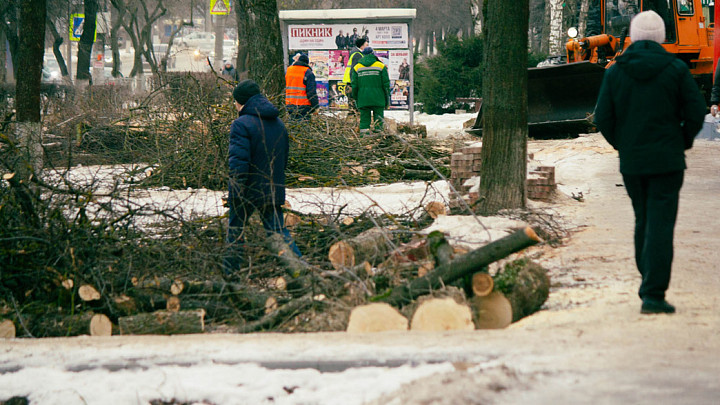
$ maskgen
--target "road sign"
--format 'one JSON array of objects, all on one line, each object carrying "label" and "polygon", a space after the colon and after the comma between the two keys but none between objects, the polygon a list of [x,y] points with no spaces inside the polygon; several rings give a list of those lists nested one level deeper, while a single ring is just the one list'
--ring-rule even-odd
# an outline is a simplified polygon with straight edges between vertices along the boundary
[{"label": "road sign", "polygon": [[[84,26],[85,18],[84,14],[71,14],[70,18],[69,31],[69,37],[70,41],[80,41],[83,32]],[[94,42],[97,38],[97,30],[96,28],[95,33]],[[96,25],[97,27],[97,20]]]},{"label": "road sign", "polygon": [[228,15],[230,11],[230,0],[210,0],[210,15]]}]

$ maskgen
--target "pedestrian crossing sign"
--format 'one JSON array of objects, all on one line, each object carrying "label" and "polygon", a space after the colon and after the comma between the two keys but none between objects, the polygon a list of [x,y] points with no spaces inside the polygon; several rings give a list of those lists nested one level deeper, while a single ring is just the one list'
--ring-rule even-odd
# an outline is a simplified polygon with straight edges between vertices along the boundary
[{"label": "pedestrian crossing sign", "polygon": [[[70,16],[69,33],[69,37],[70,41],[80,41],[83,32],[84,26],[85,18],[84,14],[73,14]],[[95,31],[95,36],[93,40],[94,42],[97,38],[97,28]]]},{"label": "pedestrian crossing sign", "polygon": [[228,15],[230,11],[230,0],[210,0],[210,15]]}]

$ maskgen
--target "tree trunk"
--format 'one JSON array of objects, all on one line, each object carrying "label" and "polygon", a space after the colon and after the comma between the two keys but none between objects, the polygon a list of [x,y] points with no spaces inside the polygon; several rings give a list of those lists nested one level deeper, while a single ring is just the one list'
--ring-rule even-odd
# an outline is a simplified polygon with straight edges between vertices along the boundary
[{"label": "tree trunk", "polygon": [[205,311],[201,309],[199,310],[174,312],[164,311],[158,311],[151,313],[146,313],[119,318],[119,323],[120,333],[125,335],[130,334],[144,335],[149,334],[170,335],[181,334],[202,333],[204,330],[204,321]]},{"label": "tree trunk", "polygon": [[238,36],[241,40],[239,41],[237,57],[235,66],[238,73],[245,72],[248,70],[247,61],[247,44],[245,41],[247,38],[245,33],[247,32],[249,24],[249,18],[247,0],[237,0],[234,7],[237,26]]},{"label": "tree trunk", "polygon": [[17,58],[17,69],[16,104],[17,118],[16,139],[19,152],[15,159],[13,167],[21,179],[28,179],[31,171],[38,173],[43,167],[42,144],[42,131],[40,119],[41,104],[40,93],[44,47],[46,11],[46,0],[33,1],[25,0],[20,3],[20,21],[19,54]]},{"label": "tree trunk", "polygon": [[115,7],[117,13],[116,17],[112,21],[112,25],[110,31],[110,43],[113,60],[113,63],[111,75],[114,77],[118,77],[121,76],[120,66],[121,62],[119,50],[119,46],[118,33],[122,26],[121,22],[124,18],[125,10],[124,8],[119,9]]},{"label": "tree trunk", "polygon": [[60,69],[62,77],[67,80],[69,78],[69,74],[67,66],[64,58],[61,52],[60,47],[64,42],[64,38],[60,35],[55,26],[55,23],[48,18],[47,21],[47,26],[50,32],[53,37],[53,53]]},{"label": "tree trunk", "polygon": [[563,31],[563,5],[566,0],[549,0],[550,15],[549,28],[549,37],[548,35],[549,47],[548,45],[550,55],[560,55],[562,50],[561,46],[564,38]]},{"label": "tree trunk", "polygon": [[6,44],[5,33],[4,29],[0,28],[0,84],[6,83],[7,77],[7,70],[6,63],[8,51]]},{"label": "tree trunk", "polygon": [[374,297],[373,301],[383,301],[396,306],[404,305],[421,295],[427,294],[468,274],[476,272],[491,263],[539,242],[540,240],[532,229],[528,227],[470,252],[454,260],[450,263],[438,267],[424,276],[413,280],[405,285],[396,287],[384,294]]},{"label": "tree trunk", "polygon": [[587,22],[587,15],[589,10],[589,6],[590,0],[581,0],[579,16],[578,28],[579,38],[585,37]]},{"label": "tree trunk", "polygon": [[485,52],[484,58],[483,89],[483,139],[480,193],[478,208],[482,214],[493,214],[502,209],[524,208],[526,203],[526,191],[525,186],[527,150],[527,55],[528,0],[513,2],[498,0],[489,0]]},{"label": "tree trunk", "polygon": [[284,77],[282,43],[277,4],[276,0],[244,0],[249,6],[249,24],[244,32],[239,33],[242,37],[241,44],[246,44],[248,52],[252,57],[248,58],[248,65],[249,77],[257,82],[263,90],[271,99],[280,94],[284,93],[285,82]]},{"label": "tree trunk", "polygon": [[77,84],[81,86],[86,85],[91,83],[92,79],[90,71],[92,50],[95,39],[96,27],[96,15],[99,9],[97,0],[84,0],[84,16],[83,31],[78,44],[78,57],[76,71]]}]

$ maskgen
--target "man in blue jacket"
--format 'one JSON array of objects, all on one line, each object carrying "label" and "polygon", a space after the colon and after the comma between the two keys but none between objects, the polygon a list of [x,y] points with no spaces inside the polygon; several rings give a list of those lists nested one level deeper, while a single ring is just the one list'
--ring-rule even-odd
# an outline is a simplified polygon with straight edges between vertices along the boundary
[{"label": "man in blue jacket", "polygon": [[252,80],[247,79],[240,82],[233,91],[233,96],[239,117],[233,121],[230,132],[229,157],[229,223],[227,241],[229,246],[223,264],[225,273],[230,276],[239,269],[245,261],[244,254],[244,230],[246,222],[255,210],[259,211],[263,225],[268,235],[279,232],[294,252],[300,257],[300,252],[284,225],[283,213],[281,206],[285,200],[285,171],[288,159],[289,145],[288,133],[282,121],[278,117],[280,112],[260,91],[258,84]]},{"label": "man in blue jacket", "polygon": [[642,300],[641,313],[673,313],[676,309],[664,299],[669,285],[673,252],[673,233],[677,215],[679,195],[686,167],[684,151],[692,147],[694,138],[702,127],[706,108],[704,100],[685,62],[665,51],[661,45],[665,40],[665,25],[662,18],[653,11],[646,11],[634,16],[630,26],[631,45],[616,59],[616,63],[606,71],[595,111],[595,122],[605,138],[619,153],[620,169],[635,215],[635,232],[634,236],[636,265],[642,277],[639,295]]}]

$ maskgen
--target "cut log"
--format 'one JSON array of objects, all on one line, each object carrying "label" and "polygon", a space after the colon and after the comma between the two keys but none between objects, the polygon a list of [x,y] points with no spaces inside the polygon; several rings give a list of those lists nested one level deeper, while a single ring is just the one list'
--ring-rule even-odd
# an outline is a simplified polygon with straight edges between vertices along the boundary
[{"label": "cut log", "polygon": [[426,212],[431,218],[436,219],[438,216],[447,215],[447,209],[444,203],[436,201],[426,204],[424,208]]},{"label": "cut log", "polygon": [[301,218],[297,215],[293,213],[289,212],[288,212],[284,214],[284,225],[288,228],[293,228],[302,222]]},{"label": "cut log", "polygon": [[96,314],[91,317],[90,323],[90,328],[89,326],[91,336],[112,336],[112,323],[106,315],[102,314]]},{"label": "cut log", "polygon": [[271,313],[277,310],[278,308],[278,302],[276,298],[271,296],[270,298],[269,296],[265,303],[265,313],[266,315]]},{"label": "cut log", "polygon": [[178,279],[175,279],[170,287],[170,291],[172,295],[179,295],[185,288],[185,284],[182,280]]},{"label": "cut log", "polygon": [[88,284],[85,284],[80,286],[78,290],[78,294],[81,299],[86,302],[91,301],[99,300],[101,297],[100,293],[92,286]]},{"label": "cut log", "polygon": [[355,237],[347,240],[337,242],[330,247],[328,256],[331,263],[336,270],[344,268],[351,268],[364,261],[368,261],[372,264],[377,264],[384,259],[388,252],[388,238],[384,230],[377,228],[373,228],[359,234]]},{"label": "cut log", "polygon": [[421,295],[427,294],[443,285],[447,285],[461,278],[467,274],[471,274],[479,271],[489,264],[541,241],[532,229],[528,227],[512,234],[483,246],[455,259],[450,263],[438,267],[423,277],[415,279],[404,285],[396,287],[383,294],[372,298],[373,301],[383,301],[395,306],[401,306]]},{"label": "cut log", "polygon": [[315,301],[310,294],[294,299],[284,305],[279,306],[277,310],[266,315],[257,321],[249,322],[238,330],[239,333],[250,333],[270,329],[310,307]]},{"label": "cut log", "polygon": [[176,312],[180,311],[181,307],[181,303],[180,298],[175,295],[171,295],[173,296],[168,297],[166,304],[166,309],[171,312]]},{"label": "cut log", "polygon": [[[52,315],[37,317],[30,321],[30,330],[34,337],[59,337],[85,335],[93,335],[93,326],[102,322],[99,318],[95,318],[95,313],[91,312],[69,315]],[[94,324],[93,319],[96,319]]]},{"label": "cut log", "polygon": [[527,259],[520,259],[506,264],[502,271],[495,276],[494,281],[497,289],[502,292],[509,301],[512,307],[513,321],[514,322],[539,310],[547,299],[549,295],[550,281],[546,269],[534,262]]},{"label": "cut log", "polygon": [[475,323],[476,329],[501,329],[506,327],[512,323],[513,317],[513,311],[510,302],[501,292],[496,291],[482,297],[478,296],[474,297],[470,300],[470,305],[473,310],[473,316]]},{"label": "cut log", "polygon": [[0,339],[11,339],[16,337],[16,329],[14,323],[8,319],[4,319],[0,324]]},{"label": "cut log", "polygon": [[471,330],[475,329],[472,318],[472,313],[470,309],[467,305],[459,304],[452,298],[433,298],[425,301],[418,306],[412,318],[410,330],[421,331]]},{"label": "cut log", "polygon": [[494,286],[494,282],[492,277],[488,273],[482,272],[478,272],[473,275],[471,283],[472,289],[475,296],[482,297],[489,295],[493,290]]},{"label": "cut log", "polygon": [[199,310],[174,312],[164,311],[158,311],[151,313],[145,313],[119,318],[119,323],[120,333],[124,335],[134,334],[139,335],[146,335],[150,334],[163,335],[202,333],[204,330],[204,321],[205,311],[201,309]]},{"label": "cut log", "polygon": [[118,309],[121,314],[125,315],[129,315],[137,312],[137,305],[134,299],[124,294],[112,298],[116,309]]},{"label": "cut log", "polygon": [[379,332],[399,330],[408,330],[408,320],[398,310],[387,304],[383,303],[373,303],[371,304],[356,307],[351,311],[346,331],[349,333],[358,333]]}]

